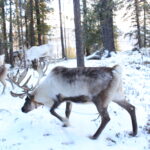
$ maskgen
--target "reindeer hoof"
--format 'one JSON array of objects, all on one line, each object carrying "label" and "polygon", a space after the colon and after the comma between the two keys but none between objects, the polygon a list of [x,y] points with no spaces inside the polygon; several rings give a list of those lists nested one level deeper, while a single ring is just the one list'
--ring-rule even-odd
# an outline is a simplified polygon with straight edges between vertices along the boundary
[{"label": "reindeer hoof", "polygon": [[68,127],[69,126],[69,122],[67,118],[64,118],[63,121],[64,125],[63,123],[63,127]]},{"label": "reindeer hoof", "polygon": [[94,136],[89,136],[90,139],[95,140],[98,138]]},{"label": "reindeer hoof", "polygon": [[63,124],[62,127],[68,127],[68,125],[67,124]]},{"label": "reindeer hoof", "polygon": [[137,135],[137,133],[134,133],[133,132],[129,133],[130,136],[134,136],[133,137]]},{"label": "reindeer hoof", "polygon": [[64,127],[68,127],[70,125],[68,121],[67,123],[65,123],[61,126]]}]

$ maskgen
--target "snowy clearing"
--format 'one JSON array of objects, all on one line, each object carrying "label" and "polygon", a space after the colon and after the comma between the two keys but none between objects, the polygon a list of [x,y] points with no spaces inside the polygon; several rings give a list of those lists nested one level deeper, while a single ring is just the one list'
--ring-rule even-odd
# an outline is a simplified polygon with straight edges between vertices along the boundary
[{"label": "snowy clearing", "polygon": [[[128,51],[115,54],[110,58],[104,58],[101,60],[85,60],[85,66],[112,66],[116,64],[121,64],[123,68],[123,87],[127,98],[136,108],[137,119],[138,125],[138,133],[136,137],[129,136],[129,133],[132,129],[130,118],[127,112],[117,105],[113,103],[110,104],[108,109],[110,116],[111,120],[106,127],[100,136],[97,140],[91,140],[87,137],[93,134],[99,126],[100,120],[98,116],[97,110],[93,104],[73,104],[73,109],[70,118],[70,126],[66,128],[62,127],[62,123],[56,118],[49,114],[49,108],[41,107],[29,113],[25,114],[21,112],[21,108],[24,103],[24,100],[17,98],[12,97],[10,94],[12,88],[9,82],[7,82],[8,86],[6,91],[4,95],[0,95],[0,150],[101,150],[150,150],[150,99],[150,56],[146,55],[141,55],[141,53],[135,52]],[[76,60],[72,60],[63,61],[56,63],[50,64],[47,72],[56,66],[76,67]],[[64,114],[64,104],[63,104],[57,109],[57,113]],[[32,70],[30,71],[33,75],[32,78],[33,78],[32,82],[35,82],[38,77]],[[21,92],[16,86],[14,90],[16,92]],[[146,53],[146,49],[143,49],[144,54]],[[2,89],[2,85],[0,83],[0,89]]]}]

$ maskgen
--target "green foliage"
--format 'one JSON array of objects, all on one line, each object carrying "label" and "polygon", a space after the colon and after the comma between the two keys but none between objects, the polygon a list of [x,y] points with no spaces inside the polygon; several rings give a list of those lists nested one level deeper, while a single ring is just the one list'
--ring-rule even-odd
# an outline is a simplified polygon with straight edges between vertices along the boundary
[{"label": "green foliage", "polygon": [[[38,1],[32,0],[33,2],[33,14],[32,12],[33,18],[33,23],[32,21],[33,31],[35,33],[31,33],[30,27],[31,19],[31,9],[30,0],[12,0],[12,23],[13,29],[12,27],[13,33],[14,42],[13,46],[15,46],[15,48],[19,47],[19,41],[23,41],[20,43],[25,43],[27,47],[30,47],[31,46],[31,42],[30,42],[32,38],[31,36],[32,34],[35,39],[33,39],[37,42],[34,44],[38,44],[38,36],[39,32],[41,34],[42,42],[41,44],[44,44],[48,41],[46,41],[49,31],[50,33],[51,27],[47,22],[46,22],[48,14],[52,12],[53,12],[53,10],[50,6],[50,1],[48,0],[40,0]],[[3,30],[3,26],[2,11],[3,6],[2,5],[3,3],[1,2],[4,2],[5,16],[5,22],[9,22],[9,16],[10,12],[9,5],[9,1],[7,0],[0,0],[0,30],[1,28],[0,35]],[[39,2],[39,14],[40,15],[36,15],[36,10],[35,3],[38,2]],[[9,26],[6,26],[6,34],[8,38],[9,32]],[[39,17],[38,19],[40,19],[40,24],[37,24],[37,16]],[[4,37],[2,36],[1,36],[2,38]],[[20,33],[20,37],[19,35]]]},{"label": "green foliage", "polygon": [[[86,15],[85,13],[83,21],[84,35],[83,33],[84,37],[84,45],[87,55],[88,55],[94,50],[93,47],[96,43],[97,44],[99,48],[101,45],[100,28],[100,23],[98,14],[96,10],[95,9],[96,4],[91,4],[93,5],[88,6],[85,8],[84,8],[86,12]],[[87,2],[88,4],[88,1]]]},{"label": "green foliage", "polygon": [[42,1],[39,3],[39,7],[40,13],[38,17],[40,18],[41,22],[41,24],[40,25],[36,24],[36,30],[39,26],[39,29],[41,30],[37,31],[36,32],[37,35],[39,31],[41,33],[39,34],[45,35],[49,34],[47,33],[50,32],[51,28],[51,26],[46,23],[45,20],[48,19],[47,16],[47,14],[52,13],[54,11],[52,7],[51,9],[44,1]]},{"label": "green foliage", "polygon": [[[86,10],[86,14],[85,16],[83,11],[83,28],[86,28],[86,33],[82,34],[84,35],[84,42],[86,51],[88,51],[87,53],[89,54],[94,51],[97,50],[93,48],[95,44],[96,45],[98,45],[95,47],[100,49],[103,48],[102,43],[101,25],[100,18],[105,17],[107,17],[109,15],[110,11],[106,11],[104,10],[100,0],[94,0],[93,2],[86,0],[87,4],[88,4]],[[115,11],[120,4],[121,3],[120,0],[115,2],[112,1],[110,4],[112,9]],[[119,35],[119,30],[118,32],[117,26],[114,26],[114,35],[115,41],[117,39]]]},{"label": "green foliage", "polygon": [[94,44],[96,43],[100,46],[101,45],[100,30],[100,24],[96,11],[93,9],[87,9],[87,14],[86,19],[87,25],[86,23],[87,29],[86,33],[87,31],[86,36],[86,41],[85,43],[87,48],[90,49],[91,49]]},{"label": "green foliage", "polygon": [[[50,2],[46,0],[40,0],[38,6],[39,4],[39,13],[37,17],[36,12],[36,7],[34,3],[33,11],[34,9],[33,13],[34,19],[35,20],[36,20],[38,16],[39,21],[40,19],[40,24],[37,24],[36,21],[34,21],[35,26],[34,24],[36,30],[35,31],[35,36],[36,44],[38,40],[37,39],[37,35],[39,34],[45,39],[47,39],[47,37],[46,37],[50,31],[51,30],[51,26],[46,23],[46,21],[48,18],[47,19],[47,14],[52,13],[54,11],[52,7],[51,9],[48,4]],[[42,44],[46,44],[44,43],[48,41],[43,40],[41,41],[43,41]]]}]

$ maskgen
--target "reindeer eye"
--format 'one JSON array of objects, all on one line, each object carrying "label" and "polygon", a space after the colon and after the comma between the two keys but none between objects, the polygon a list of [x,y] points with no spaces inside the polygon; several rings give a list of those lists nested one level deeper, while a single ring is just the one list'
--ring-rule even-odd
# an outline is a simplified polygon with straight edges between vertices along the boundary
[{"label": "reindeer eye", "polygon": [[31,100],[28,96],[25,100],[26,102],[31,103]]}]

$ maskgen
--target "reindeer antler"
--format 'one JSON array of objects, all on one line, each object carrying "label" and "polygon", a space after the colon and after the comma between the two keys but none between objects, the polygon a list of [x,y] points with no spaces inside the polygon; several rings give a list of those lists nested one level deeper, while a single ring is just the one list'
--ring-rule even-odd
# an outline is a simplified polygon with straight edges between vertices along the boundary
[{"label": "reindeer antler", "polygon": [[34,90],[37,85],[37,84],[33,87],[34,86],[30,87],[27,85],[29,82],[31,78],[31,74],[24,83],[22,86],[21,83],[26,77],[28,72],[28,68],[26,69],[20,74],[20,73],[19,69],[16,74],[11,77],[10,75],[7,75],[9,80],[20,88],[23,89],[23,93],[16,93],[12,91],[9,93],[14,97],[18,97],[22,98],[27,94],[29,93],[27,92]]},{"label": "reindeer antler", "polygon": [[40,77],[44,76],[46,71],[47,71],[49,63],[47,63],[44,61],[39,61],[38,59],[34,59],[33,61],[32,59],[32,68],[36,71],[37,71]]}]

